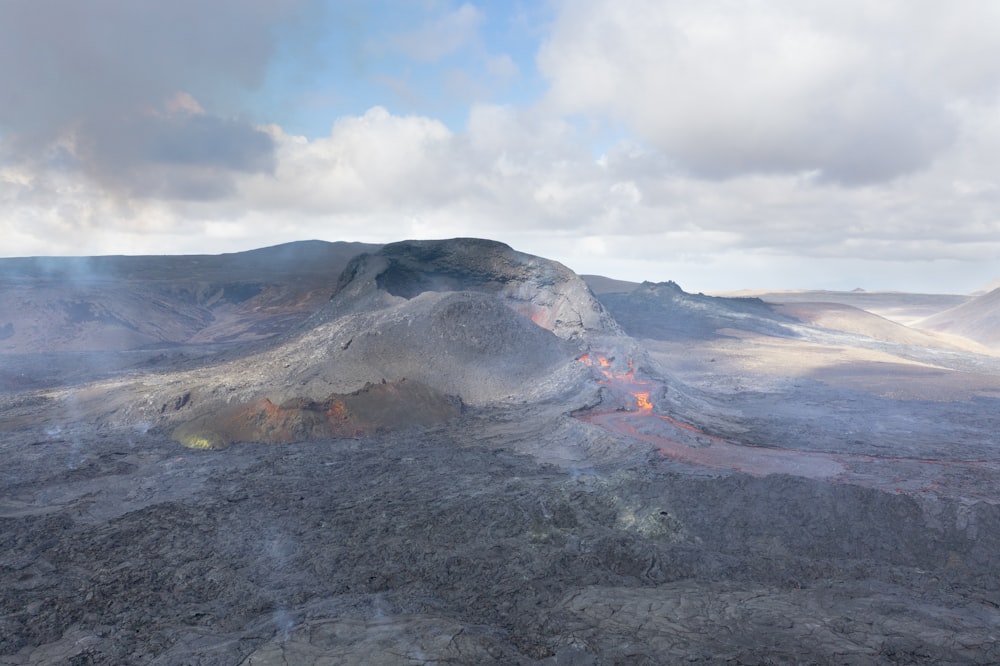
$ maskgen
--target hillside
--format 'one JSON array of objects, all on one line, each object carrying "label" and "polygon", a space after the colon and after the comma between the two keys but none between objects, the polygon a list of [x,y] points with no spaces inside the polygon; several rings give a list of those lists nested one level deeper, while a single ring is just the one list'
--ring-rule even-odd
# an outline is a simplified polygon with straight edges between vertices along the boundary
[{"label": "hillside", "polygon": [[108,256],[98,257],[41,257],[0,259],[0,353],[111,351],[182,344],[246,341],[272,336],[302,320],[328,300],[340,272],[353,256],[378,246],[340,242],[305,241],[234,254],[157,257]]},{"label": "hillside", "polygon": [[922,319],[913,325],[916,327],[962,336],[993,348],[1000,347],[1000,287],[951,308]]},{"label": "hillside", "polygon": [[861,290],[849,291],[806,290],[792,291],[774,291],[744,290],[735,292],[716,294],[722,296],[757,297],[767,302],[779,304],[804,303],[831,303],[845,305],[867,311],[900,324],[908,326],[921,319],[958,305],[968,300],[969,296],[956,294],[933,294]]}]

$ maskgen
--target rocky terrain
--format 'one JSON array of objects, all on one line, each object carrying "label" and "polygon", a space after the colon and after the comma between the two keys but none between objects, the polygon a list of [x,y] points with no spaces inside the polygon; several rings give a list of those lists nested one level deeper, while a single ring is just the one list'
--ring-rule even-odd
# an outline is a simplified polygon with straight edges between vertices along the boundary
[{"label": "rocky terrain", "polygon": [[459,239],[370,246],[307,243],[219,257],[0,260],[0,404],[0,664],[716,664],[986,664],[1000,662],[1000,500],[994,483],[1000,468],[1000,361],[983,342],[906,326],[892,312],[930,317],[967,299],[923,295],[880,296],[878,308],[845,299],[716,297],[687,293],[677,285],[582,279],[564,266],[490,241]]}]

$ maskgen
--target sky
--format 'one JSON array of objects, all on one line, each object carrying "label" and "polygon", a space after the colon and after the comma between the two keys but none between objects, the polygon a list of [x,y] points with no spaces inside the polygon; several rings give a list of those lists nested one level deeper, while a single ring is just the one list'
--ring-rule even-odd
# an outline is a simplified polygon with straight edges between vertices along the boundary
[{"label": "sky", "polygon": [[0,256],[223,253],[306,239],[385,242],[414,238],[487,237],[563,263],[576,271],[630,280],[675,281],[690,292],[750,289],[855,289],[967,293],[1000,279],[1000,3],[990,0],[833,0],[566,0],[457,2],[445,0],[3,0],[0,11]]}]

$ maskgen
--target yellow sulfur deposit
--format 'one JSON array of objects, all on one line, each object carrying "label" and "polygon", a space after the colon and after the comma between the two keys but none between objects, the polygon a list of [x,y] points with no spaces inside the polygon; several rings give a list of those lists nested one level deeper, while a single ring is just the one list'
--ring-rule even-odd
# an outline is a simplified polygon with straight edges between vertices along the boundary
[{"label": "yellow sulfur deposit", "polygon": [[195,434],[175,432],[173,438],[187,448],[203,450],[218,449],[225,448],[225,442],[213,434],[205,434],[199,433]]}]

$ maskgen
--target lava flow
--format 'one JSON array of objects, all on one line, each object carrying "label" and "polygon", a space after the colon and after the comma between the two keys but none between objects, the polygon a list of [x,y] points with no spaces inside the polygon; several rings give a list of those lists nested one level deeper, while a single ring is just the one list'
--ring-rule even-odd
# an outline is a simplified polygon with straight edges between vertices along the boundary
[{"label": "lava flow", "polygon": [[619,404],[612,409],[591,411],[577,416],[582,420],[618,434],[651,444],[664,456],[676,461],[712,469],[738,471],[757,476],[779,473],[785,473],[816,478],[834,477],[844,472],[844,466],[827,454],[780,449],[769,449],[736,445],[708,434],[692,425],[684,423],[664,414],[655,413],[652,395],[658,392],[662,394],[664,387],[660,381],[638,379],[632,360],[628,359],[622,371],[615,371],[615,358],[597,354],[585,354],[577,360],[598,372],[597,381],[632,404]]},{"label": "lava flow", "polygon": [[942,492],[939,480],[948,477],[960,479],[969,475],[995,475],[1000,473],[1000,463],[991,461],[927,459],[809,451],[785,448],[767,448],[735,444],[708,434],[696,427],[655,411],[654,396],[665,394],[665,385],[658,380],[638,380],[631,359],[622,367],[614,358],[597,354],[585,354],[576,360],[595,370],[595,381],[608,388],[604,402],[614,406],[578,414],[576,418],[609,431],[651,445],[662,455],[674,461],[706,469],[743,472],[757,477],[780,473],[811,478],[823,478],[905,493]]}]

